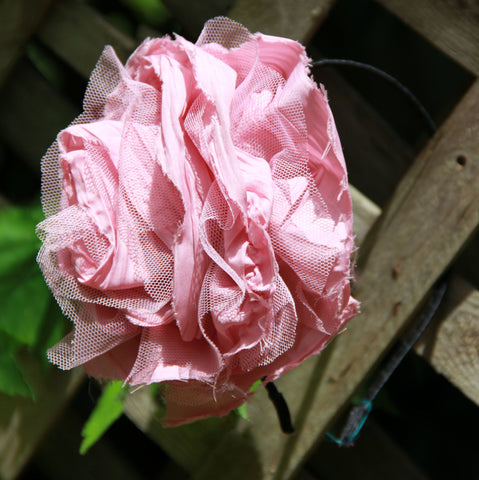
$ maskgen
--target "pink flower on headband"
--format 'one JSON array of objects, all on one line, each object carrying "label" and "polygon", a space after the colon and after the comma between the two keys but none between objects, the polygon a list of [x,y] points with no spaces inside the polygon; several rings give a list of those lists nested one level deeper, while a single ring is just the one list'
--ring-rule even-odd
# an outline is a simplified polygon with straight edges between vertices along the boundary
[{"label": "pink flower on headband", "polygon": [[46,218],[37,228],[44,244],[37,258],[48,284],[66,315],[75,323],[74,331],[49,351],[50,360],[65,370],[82,364],[90,375],[105,379],[120,379],[131,385],[166,383],[167,425],[176,425],[212,415],[222,415],[246,401],[253,383],[264,377],[270,382],[319,351],[357,311],[357,302],[349,295],[350,255],[353,247],[351,202],[344,159],[334,122],[325,94],[310,78],[305,48],[293,40],[252,33],[228,18],[209,20],[195,45],[180,37],[145,40],[123,67],[111,47],[106,48],[91,77],[84,103],[84,113],[62,132],[43,159],[43,201]]}]

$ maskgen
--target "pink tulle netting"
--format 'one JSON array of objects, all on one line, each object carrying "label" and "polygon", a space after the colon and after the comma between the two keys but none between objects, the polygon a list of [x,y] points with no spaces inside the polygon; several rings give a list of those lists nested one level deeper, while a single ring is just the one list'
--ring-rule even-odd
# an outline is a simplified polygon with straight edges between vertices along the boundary
[{"label": "pink tulle netting", "polygon": [[47,352],[51,361],[66,370],[82,364],[93,377],[122,380],[133,385],[161,382],[166,383],[167,425],[176,425],[212,415],[222,415],[246,401],[252,384],[263,377],[271,381],[320,351],[357,311],[358,304],[350,295],[350,257],[353,247],[351,203],[344,160],[334,121],[324,92],[309,77],[308,60],[302,45],[287,39],[248,32],[244,27],[224,17],[208,21],[196,45],[180,37],[145,40],[123,67],[110,46],[105,49],[91,77],[84,101],[84,112],[60,134],[43,159],[43,204],[46,218],[36,229],[44,244],[37,258],[46,280],[65,314],[75,323],[74,331]]}]

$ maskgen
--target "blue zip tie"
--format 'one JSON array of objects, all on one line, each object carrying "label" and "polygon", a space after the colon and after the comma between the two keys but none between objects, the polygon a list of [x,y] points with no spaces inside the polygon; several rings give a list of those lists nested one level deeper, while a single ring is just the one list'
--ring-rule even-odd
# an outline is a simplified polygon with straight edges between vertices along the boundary
[{"label": "blue zip tie", "polygon": [[359,435],[372,409],[372,401],[364,399],[352,408],[349,415],[347,423],[343,429],[339,438],[329,432],[325,433],[327,437],[340,446],[352,446]]}]

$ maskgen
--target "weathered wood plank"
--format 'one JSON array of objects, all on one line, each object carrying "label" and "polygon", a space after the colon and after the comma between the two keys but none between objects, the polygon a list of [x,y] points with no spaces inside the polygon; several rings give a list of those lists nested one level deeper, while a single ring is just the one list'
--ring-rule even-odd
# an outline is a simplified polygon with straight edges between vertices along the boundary
[{"label": "weathered wood plank", "polygon": [[[479,406],[479,291],[457,276],[452,276],[446,297],[437,317],[424,334],[416,346],[415,351],[426,359],[436,371],[444,376],[464,394]],[[380,213],[380,209],[352,186],[351,191],[354,207],[354,228],[358,242],[360,246],[369,229],[374,223]]]},{"label": "weathered wood plank", "polygon": [[416,351],[425,357],[433,367],[479,406],[479,291],[475,289],[456,276],[451,281],[449,290],[439,319],[430,326],[417,346]]},{"label": "weathered wood plank", "polygon": [[325,19],[335,0],[303,0],[299,2],[295,0],[238,0],[230,11],[229,16],[246,26],[252,32],[260,31],[266,34],[288,37],[306,44],[314,33],[321,22]]},{"label": "weathered wood plank", "polygon": [[[479,291],[456,275],[451,278],[446,297],[437,317],[424,334],[416,346],[415,351],[426,359],[436,371],[444,376],[464,394],[479,406]],[[354,230],[356,235],[357,242],[360,246],[369,229],[374,223],[381,211],[377,206],[351,186],[351,191],[354,207]]]},{"label": "weathered wood plank", "polygon": [[113,45],[119,57],[124,62],[138,43],[115,28],[102,17],[98,12],[84,4],[71,0],[63,0],[56,3],[38,31],[38,38],[68,64],[85,77],[89,76],[106,44]]},{"label": "weathered wood plank", "polygon": [[24,45],[35,31],[53,0],[38,0],[34,2],[26,0],[5,0],[0,3],[0,16],[2,24],[0,31],[0,87],[22,53]]},{"label": "weathered wood plank", "polygon": [[[423,335],[415,348],[416,353],[423,356],[437,372],[444,376],[464,394],[479,406],[479,291],[457,276],[452,276],[445,300],[436,318]],[[358,244],[361,244],[369,229],[374,223],[380,213],[380,209],[354,188],[350,188],[355,207],[354,211],[355,221],[354,227]]]},{"label": "weathered wood plank", "polygon": [[40,366],[37,361],[26,358],[22,364],[31,380],[37,396],[36,400],[0,395],[0,478],[7,480],[16,478],[35,450],[46,432],[68,402],[85,377],[83,370],[77,369],[67,374],[51,367],[47,375],[45,375],[45,366]]},{"label": "weathered wood plank", "polygon": [[472,1],[450,0],[417,0],[413,2],[405,2],[401,0],[376,0],[382,5],[400,18],[454,60],[476,75],[479,75],[479,3]]}]

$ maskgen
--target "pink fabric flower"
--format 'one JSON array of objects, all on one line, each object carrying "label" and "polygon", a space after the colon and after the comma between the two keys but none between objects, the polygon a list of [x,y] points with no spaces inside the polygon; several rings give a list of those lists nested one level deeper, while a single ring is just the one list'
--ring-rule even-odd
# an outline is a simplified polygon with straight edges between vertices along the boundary
[{"label": "pink fabric flower", "polygon": [[83,364],[88,373],[98,378],[120,379],[131,385],[166,382],[167,425],[176,425],[212,415],[222,415],[246,401],[252,384],[265,376],[270,382],[320,350],[357,311],[358,303],[349,295],[350,255],[353,247],[351,202],[344,159],[326,94],[310,79],[305,49],[296,41],[248,32],[244,27],[224,17],[208,21],[196,45],[181,37],[144,40],[123,68],[111,47],[106,48],[90,80],[84,104],[84,113],[60,135],[43,160],[43,201],[46,218],[37,228],[44,244],[37,258],[47,281],[64,312],[75,324],[74,331],[49,351],[49,358],[64,370]]}]

